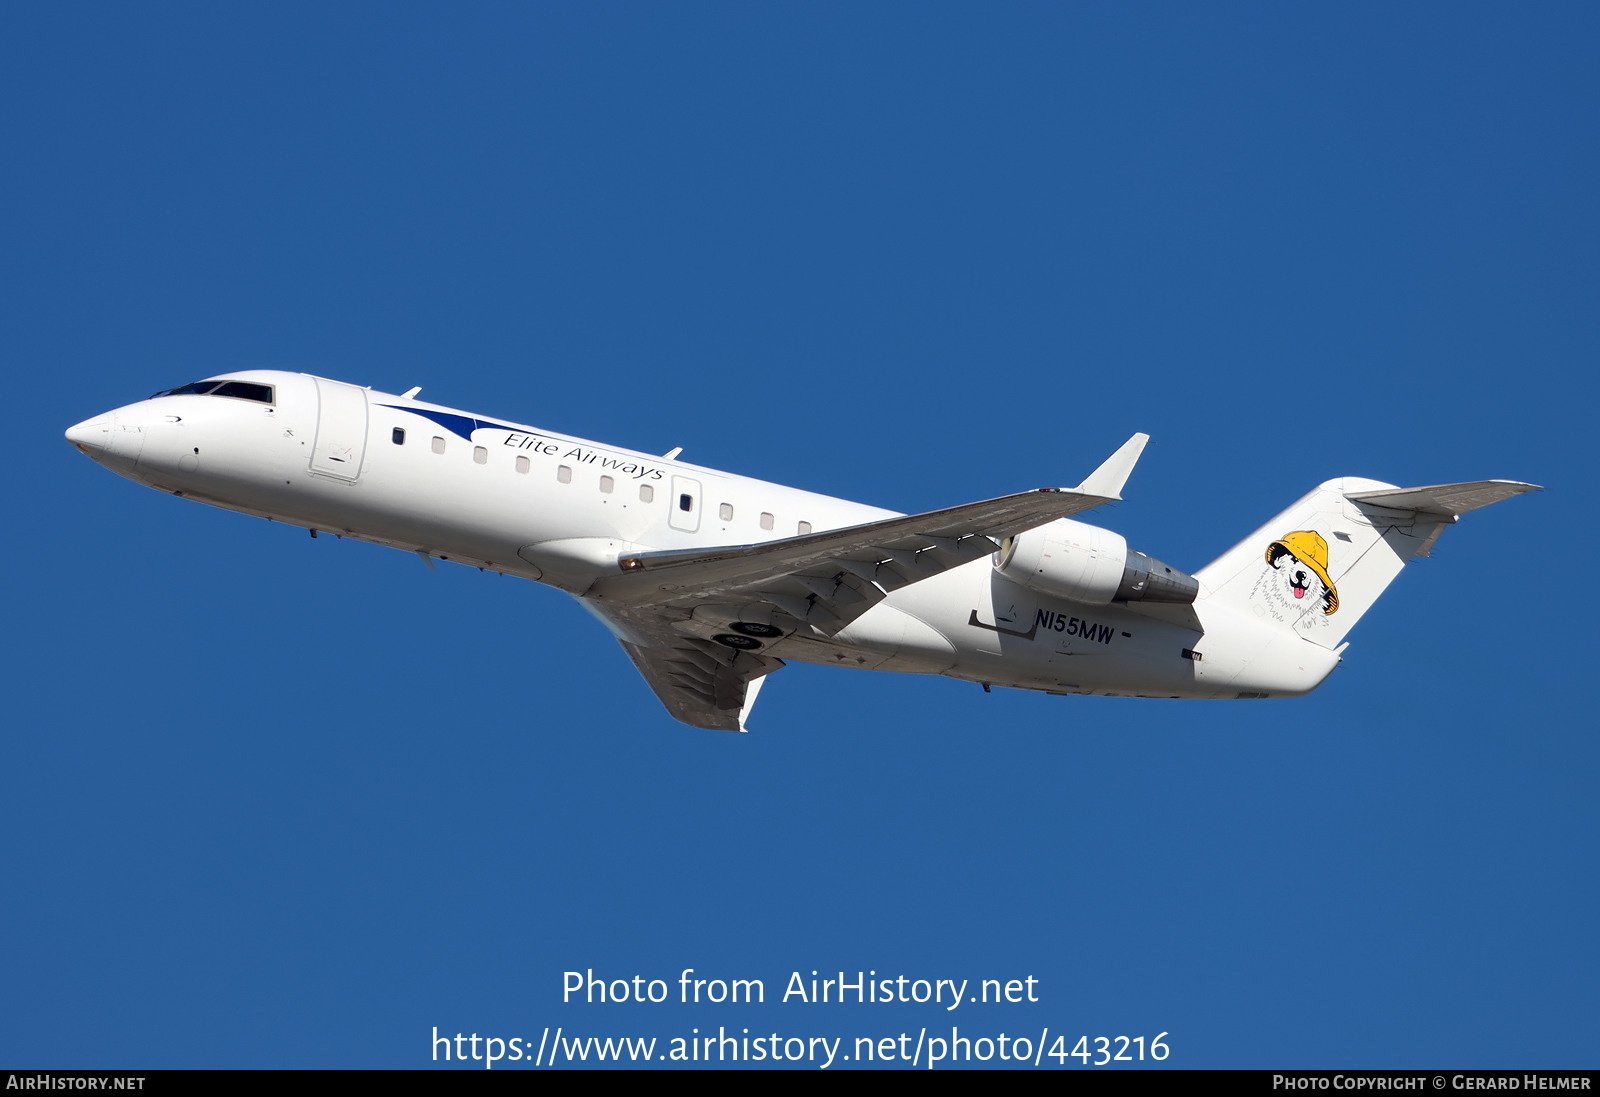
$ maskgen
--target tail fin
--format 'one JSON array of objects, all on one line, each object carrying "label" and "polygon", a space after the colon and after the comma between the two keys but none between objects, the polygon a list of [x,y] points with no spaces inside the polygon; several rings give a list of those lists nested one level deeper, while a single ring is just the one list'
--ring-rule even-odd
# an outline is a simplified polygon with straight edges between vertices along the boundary
[{"label": "tail fin", "polygon": [[1354,476],[1327,481],[1197,574],[1204,600],[1227,605],[1262,620],[1274,621],[1323,647],[1335,649],[1412,556],[1427,555],[1440,533],[1460,514],[1538,488],[1531,484],[1497,480],[1404,489]]}]

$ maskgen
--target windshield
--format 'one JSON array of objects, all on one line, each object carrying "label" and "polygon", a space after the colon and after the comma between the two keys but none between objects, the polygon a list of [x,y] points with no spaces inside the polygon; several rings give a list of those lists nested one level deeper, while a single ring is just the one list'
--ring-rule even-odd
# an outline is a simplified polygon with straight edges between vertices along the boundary
[{"label": "windshield", "polygon": [[242,381],[211,380],[197,382],[156,393],[150,399],[181,395],[210,395],[244,399],[269,404],[274,403],[272,386]]},{"label": "windshield", "polygon": [[202,381],[159,392],[153,395],[152,399],[168,396],[194,394],[203,394],[209,392],[222,382],[215,381]]}]

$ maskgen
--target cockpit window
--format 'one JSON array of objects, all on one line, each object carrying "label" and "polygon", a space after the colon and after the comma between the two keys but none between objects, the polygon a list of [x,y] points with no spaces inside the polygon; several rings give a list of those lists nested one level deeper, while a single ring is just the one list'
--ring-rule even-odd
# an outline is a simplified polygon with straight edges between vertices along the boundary
[{"label": "cockpit window", "polygon": [[162,391],[154,395],[152,399],[167,396],[198,394],[204,394],[209,392],[221,382],[213,381],[201,381],[176,388]]},{"label": "cockpit window", "polygon": [[154,395],[152,399],[168,396],[185,395],[212,395],[244,399],[269,404],[273,404],[273,387],[266,385],[241,381],[220,381],[213,380],[197,382],[160,392]]},{"label": "cockpit window", "polygon": [[273,403],[273,391],[270,386],[242,381],[226,381],[210,393],[212,395],[239,398],[269,404]]}]

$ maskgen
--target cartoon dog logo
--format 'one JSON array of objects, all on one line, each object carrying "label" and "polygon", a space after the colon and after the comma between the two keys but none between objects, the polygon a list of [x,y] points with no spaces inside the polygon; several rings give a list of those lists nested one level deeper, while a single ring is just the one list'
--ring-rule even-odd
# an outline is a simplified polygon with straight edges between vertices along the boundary
[{"label": "cartoon dog logo", "polygon": [[[1326,540],[1314,531],[1302,530],[1289,533],[1269,546],[1264,556],[1268,567],[1258,579],[1249,599],[1266,615],[1308,630],[1315,627],[1337,611],[1339,604],[1337,590],[1328,573],[1329,552]],[[1320,607],[1320,614],[1309,612],[1313,607]]]}]

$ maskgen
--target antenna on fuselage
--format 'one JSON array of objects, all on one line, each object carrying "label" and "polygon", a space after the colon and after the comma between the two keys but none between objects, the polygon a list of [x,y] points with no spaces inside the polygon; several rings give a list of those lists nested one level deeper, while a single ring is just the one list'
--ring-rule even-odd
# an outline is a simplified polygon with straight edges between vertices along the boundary
[{"label": "antenna on fuselage", "polygon": [[677,458],[683,451],[683,447],[675,447],[663,455],[663,458],[667,460],[672,460]]},{"label": "antenna on fuselage", "polygon": [[421,386],[414,386],[401,395],[401,399],[413,399],[421,392]]}]

